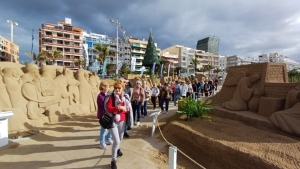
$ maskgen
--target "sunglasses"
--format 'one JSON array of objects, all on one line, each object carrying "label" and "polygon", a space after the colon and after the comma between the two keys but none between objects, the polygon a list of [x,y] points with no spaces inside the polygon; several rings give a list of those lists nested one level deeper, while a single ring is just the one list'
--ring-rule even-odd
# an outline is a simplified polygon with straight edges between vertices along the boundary
[{"label": "sunglasses", "polygon": [[115,89],[121,89],[121,87],[115,87]]}]

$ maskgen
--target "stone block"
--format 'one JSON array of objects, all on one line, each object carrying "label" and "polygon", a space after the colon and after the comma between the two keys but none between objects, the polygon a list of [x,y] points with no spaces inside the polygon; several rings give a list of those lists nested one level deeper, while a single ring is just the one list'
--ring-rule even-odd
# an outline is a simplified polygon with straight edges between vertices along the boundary
[{"label": "stone block", "polygon": [[283,109],[284,107],[285,99],[281,98],[264,97],[261,97],[260,100],[259,108],[258,113],[260,115],[268,117],[272,115],[274,113]]}]

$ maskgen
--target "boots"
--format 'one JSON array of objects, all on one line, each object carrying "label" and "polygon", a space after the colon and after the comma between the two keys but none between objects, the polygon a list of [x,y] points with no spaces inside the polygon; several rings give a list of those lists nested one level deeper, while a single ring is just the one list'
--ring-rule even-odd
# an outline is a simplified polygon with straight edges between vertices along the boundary
[{"label": "boots", "polygon": [[123,154],[120,149],[118,149],[117,154],[117,155],[121,157]]},{"label": "boots", "polygon": [[111,161],[111,169],[117,169],[116,162],[117,161]]}]

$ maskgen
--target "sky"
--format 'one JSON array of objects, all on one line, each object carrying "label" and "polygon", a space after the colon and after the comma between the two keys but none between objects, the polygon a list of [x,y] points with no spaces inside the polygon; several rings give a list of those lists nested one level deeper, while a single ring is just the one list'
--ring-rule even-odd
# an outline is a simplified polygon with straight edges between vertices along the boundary
[{"label": "sky", "polygon": [[38,30],[42,24],[47,22],[54,23],[65,20],[65,18],[71,18],[73,26],[80,27],[89,32],[90,31],[101,34],[105,34],[111,37],[116,37],[116,25],[111,23],[109,19],[118,19],[126,32],[126,35],[141,39],[148,39],[149,35],[149,30],[152,29],[154,40],[162,49],[175,45],[181,45],[192,48],[196,48],[197,40],[214,35],[220,38],[219,51],[219,55],[237,55],[245,57],[256,57],[261,54],[270,53],[279,53],[299,62],[300,62],[300,0],[253,0],[249,1],[233,0],[141,0],[26,0],[3,0],[0,4],[0,35],[10,39],[10,25],[7,20],[18,22],[19,26],[14,26],[14,41],[20,48],[20,61],[28,61],[30,60],[24,53],[31,50],[31,45],[32,29],[34,29],[34,52],[38,54]]}]

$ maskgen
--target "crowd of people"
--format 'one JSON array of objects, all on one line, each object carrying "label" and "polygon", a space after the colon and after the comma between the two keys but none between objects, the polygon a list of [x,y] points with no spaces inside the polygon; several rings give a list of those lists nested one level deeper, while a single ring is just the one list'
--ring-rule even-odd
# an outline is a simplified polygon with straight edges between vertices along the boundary
[{"label": "crowd of people", "polygon": [[[196,80],[192,81],[175,81],[163,84],[157,84],[153,83],[152,86],[148,86],[146,80],[137,80],[134,86],[126,79],[122,78],[113,85],[114,90],[109,94],[109,83],[102,81],[100,85],[100,92],[97,99],[98,108],[97,115],[99,120],[105,112],[112,114],[114,118],[112,128],[106,130],[100,125],[100,148],[106,150],[108,145],[112,145],[112,154],[111,169],[117,169],[116,163],[117,157],[124,155],[121,151],[120,146],[123,137],[130,137],[126,130],[130,130],[135,125],[140,125],[140,119],[148,116],[148,104],[151,100],[154,111],[157,107],[157,103],[162,113],[168,113],[169,108],[169,104],[172,100],[175,107],[177,104],[177,100],[181,98],[190,97],[197,98],[202,96],[207,97],[213,94],[214,90],[217,90],[218,86],[218,79],[200,81]],[[105,99],[107,95],[109,99]]]}]

